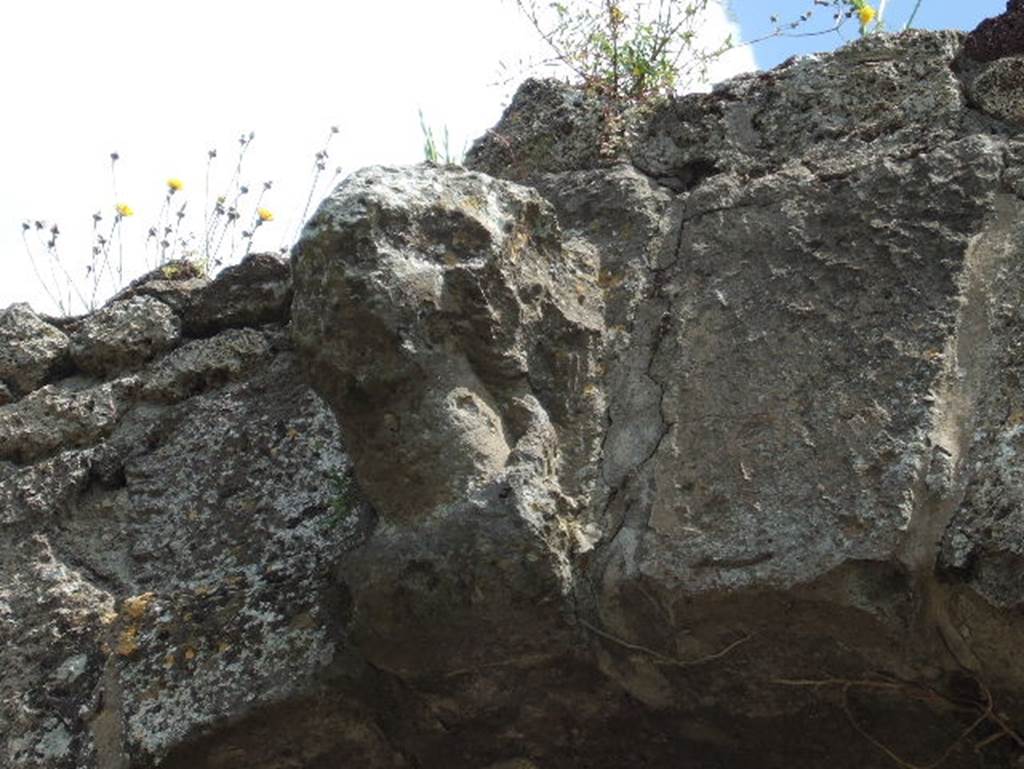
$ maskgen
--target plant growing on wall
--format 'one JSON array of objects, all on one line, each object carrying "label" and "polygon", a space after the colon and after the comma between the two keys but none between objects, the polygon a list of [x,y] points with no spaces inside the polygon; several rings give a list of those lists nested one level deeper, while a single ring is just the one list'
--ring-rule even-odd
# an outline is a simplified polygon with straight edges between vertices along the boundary
[{"label": "plant growing on wall", "polygon": [[[250,132],[240,134],[237,154],[229,168],[226,183],[216,195],[213,186],[219,152],[211,148],[207,153],[205,179],[195,198],[200,203],[201,217],[188,204],[189,185],[177,175],[164,180],[162,204],[154,214],[136,207],[120,194],[117,170],[122,160],[119,152],[110,152],[111,201],[92,214],[92,245],[84,265],[80,256],[67,258],[61,248],[61,229],[57,223],[42,219],[25,219],[21,225],[23,243],[31,268],[54,308],[62,315],[91,310],[140,272],[175,262],[189,262],[197,274],[210,274],[226,264],[235,263],[253,250],[256,237],[275,220],[275,214],[263,201],[274,185],[270,180],[251,186],[246,180],[245,162],[256,133]],[[336,168],[332,176],[326,176],[330,142],[340,129],[332,125],[321,148],[315,153],[312,176],[304,207],[296,218],[299,229],[306,220],[311,205],[340,178],[342,168]],[[135,241],[132,223],[143,216],[148,219],[145,238],[140,244]]]},{"label": "plant growing on wall", "polygon": [[705,75],[710,63],[734,43],[729,37],[713,50],[703,50],[697,47],[697,29],[712,0],[642,0],[629,7],[615,0],[578,0],[574,2],[541,3],[536,0],[516,0],[517,6],[551,50],[555,61],[568,69],[585,89],[600,97],[606,106],[611,133],[622,135],[650,103]]},{"label": "plant growing on wall", "polygon": [[[613,150],[638,122],[652,103],[707,78],[710,65],[725,52],[739,45],[751,45],[773,37],[823,35],[838,32],[849,20],[858,24],[861,36],[883,30],[883,18],[888,0],[881,0],[877,8],[867,0],[811,0],[812,6],[797,18],[787,21],[771,15],[772,30],[761,37],[741,43],[729,36],[705,48],[696,35],[712,5],[720,0],[639,0],[630,4],[617,0],[566,0],[558,3],[545,0],[515,0],[517,6],[552,52],[551,62],[568,71],[579,85],[600,99],[605,106],[609,149]],[[823,28],[810,30],[809,26],[824,8],[830,10],[830,22]],[[910,25],[922,1],[918,0],[906,26]]]}]

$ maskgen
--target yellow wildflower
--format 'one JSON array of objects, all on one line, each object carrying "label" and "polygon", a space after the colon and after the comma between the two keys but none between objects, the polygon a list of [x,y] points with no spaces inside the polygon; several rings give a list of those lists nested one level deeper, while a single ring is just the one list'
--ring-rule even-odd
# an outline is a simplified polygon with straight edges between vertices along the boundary
[{"label": "yellow wildflower", "polygon": [[272,212],[265,208],[257,208],[257,214],[261,222],[265,222],[272,221],[274,217],[273,216]]},{"label": "yellow wildflower", "polygon": [[172,193],[179,191],[183,189],[184,185],[183,181],[175,177],[173,177],[168,179],[166,183],[168,187]]},{"label": "yellow wildflower", "polygon": [[116,213],[122,217],[131,217],[134,213],[133,209],[126,203],[120,203],[115,206]]},{"label": "yellow wildflower", "polygon": [[857,12],[859,20],[862,26],[866,26],[874,20],[876,16],[876,11],[872,6],[865,4],[859,8]]}]

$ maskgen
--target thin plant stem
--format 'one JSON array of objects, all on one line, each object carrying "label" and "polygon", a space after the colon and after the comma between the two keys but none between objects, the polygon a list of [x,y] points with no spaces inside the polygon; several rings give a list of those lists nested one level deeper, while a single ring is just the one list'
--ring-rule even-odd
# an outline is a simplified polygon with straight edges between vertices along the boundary
[{"label": "thin plant stem", "polygon": [[158,236],[156,258],[151,267],[155,268],[166,261],[166,253],[168,245],[169,228],[167,219],[171,197],[170,191],[165,196],[158,215],[157,230]]},{"label": "thin plant stem", "polygon": [[923,0],[917,0],[909,18],[908,19],[904,27],[904,31],[911,28],[918,12],[922,4]]},{"label": "thin plant stem", "polygon": [[[91,310],[95,307],[97,293],[99,285],[102,280],[104,269],[108,270],[112,277],[113,271],[110,265],[109,254],[110,246],[116,234],[118,236],[119,246],[121,241],[119,234],[119,226],[122,215],[116,214],[107,240],[103,242],[101,250],[102,260],[99,265],[98,269],[94,270],[93,279],[93,288],[90,300],[86,307]],[[119,275],[119,284],[122,282]]]},{"label": "thin plant stem", "polygon": [[300,222],[305,222],[307,214],[317,187],[320,175],[323,169],[321,165],[318,161],[315,166],[311,184],[300,218]]},{"label": "thin plant stem", "polygon": [[115,168],[119,155],[116,151],[110,154],[111,163],[110,170],[111,174],[112,192],[113,198],[116,204],[118,201],[118,196],[116,176],[116,172]]},{"label": "thin plant stem", "polygon": [[331,126],[322,148],[315,155],[313,174],[312,180],[302,212],[299,218],[299,222],[293,242],[298,239],[301,229],[306,221],[307,215],[313,199],[318,187],[320,176],[325,169],[329,146],[332,139],[338,132],[338,126]]},{"label": "thin plant stem", "polygon": [[40,272],[31,246],[26,235],[27,229],[23,228],[22,233],[23,243],[33,271],[37,280],[42,287],[48,298],[59,310],[63,314],[67,314],[67,310],[60,296],[59,286],[53,286],[57,293],[56,298],[48,283],[42,276]]},{"label": "thin plant stem", "polygon": [[207,154],[207,162],[205,172],[204,197],[203,207],[204,209],[204,238],[203,257],[206,268],[208,267],[209,257],[210,229],[210,199],[209,195],[210,183],[210,175],[213,162],[216,157],[216,150],[210,150]]},{"label": "thin plant stem", "polygon": [[68,299],[66,305],[61,302],[58,303],[64,313],[71,309],[71,291],[73,290],[82,306],[87,309],[92,309],[86,302],[78,287],[77,282],[73,279],[60,257],[56,244],[56,234],[53,234],[53,240],[48,244],[47,251],[50,257],[50,268],[53,278],[55,287],[59,285],[55,272],[55,267],[60,270],[64,277],[64,282],[68,288]]},{"label": "thin plant stem", "polygon": [[[209,231],[204,236],[207,242],[216,239],[216,245],[211,253],[208,247],[205,256],[207,267],[212,263],[215,267],[218,262],[217,256],[223,243],[228,228],[233,226],[237,218],[237,203],[241,194],[236,192],[233,205],[224,212],[227,221],[221,224],[219,236],[217,234],[217,221],[222,214],[218,212],[218,219],[214,219]],[[240,146],[233,174],[222,197],[225,203],[232,190],[240,188],[239,182],[244,158],[255,136],[251,130],[248,134],[242,134],[238,140]],[[232,234],[232,248],[235,241]]]},{"label": "thin plant stem", "polygon": [[118,283],[123,285],[124,279],[124,262],[123,239],[119,231],[117,240],[118,244]]},{"label": "thin plant stem", "polygon": [[[120,202],[117,189],[116,165],[120,155],[114,151],[111,155],[111,178],[114,201],[116,207]],[[118,282],[123,284],[123,243],[119,237],[118,246],[119,251],[118,262]],[[115,224],[110,236],[113,236],[113,233],[117,226],[117,219],[115,219]],[[94,287],[93,302],[95,299],[95,289]]]},{"label": "thin plant stem", "polygon": [[258,228],[263,225],[264,221],[260,214],[261,208],[261,204],[267,190],[271,188],[271,182],[264,182],[254,204],[254,221],[252,227],[247,231],[246,246],[243,256],[247,256],[251,253],[252,243]]}]

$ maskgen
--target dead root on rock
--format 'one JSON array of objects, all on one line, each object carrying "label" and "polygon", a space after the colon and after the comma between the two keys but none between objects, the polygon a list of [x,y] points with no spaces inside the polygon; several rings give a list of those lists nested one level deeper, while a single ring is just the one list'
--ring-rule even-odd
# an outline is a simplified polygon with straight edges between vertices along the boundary
[{"label": "dead root on rock", "polygon": [[[975,753],[1004,738],[1012,740],[1019,748],[1024,749],[1024,739],[995,708],[991,691],[977,678],[972,678],[982,696],[980,701],[958,701],[944,695],[932,688],[918,683],[902,681],[893,677],[881,676],[877,679],[824,678],[820,679],[772,679],[772,683],[782,686],[818,688],[837,688],[842,692],[841,706],[853,729],[903,769],[938,769],[984,722],[989,724],[996,730],[993,734],[975,743],[973,747]],[[870,733],[857,719],[850,705],[849,692],[857,689],[893,692],[938,708],[972,712],[977,715],[936,759],[926,764],[917,764],[902,758],[891,748]]]},{"label": "dead root on rock", "polygon": [[629,642],[603,630],[580,618],[579,623],[585,628],[596,635],[629,650],[641,653],[652,658],[655,664],[676,667],[691,667],[701,665],[722,658],[739,646],[750,640],[752,636],[745,634],[740,638],[730,643],[717,652],[698,658],[686,660],[669,656],[645,646]]}]

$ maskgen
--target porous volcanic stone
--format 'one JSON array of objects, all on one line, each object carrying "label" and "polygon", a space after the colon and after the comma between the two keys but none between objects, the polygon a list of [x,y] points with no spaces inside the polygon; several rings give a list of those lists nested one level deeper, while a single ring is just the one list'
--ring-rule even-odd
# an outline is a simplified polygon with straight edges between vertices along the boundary
[{"label": "porous volcanic stone", "polygon": [[27,394],[46,382],[68,364],[68,338],[64,333],[35,314],[28,304],[13,304],[0,312],[0,381],[19,395]]},{"label": "porous volcanic stone", "polygon": [[84,372],[100,376],[104,376],[136,368],[156,355],[176,345],[180,339],[181,325],[179,318],[167,304],[149,295],[140,295],[114,301],[84,320],[71,339],[70,352],[75,365]]}]

